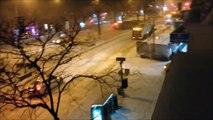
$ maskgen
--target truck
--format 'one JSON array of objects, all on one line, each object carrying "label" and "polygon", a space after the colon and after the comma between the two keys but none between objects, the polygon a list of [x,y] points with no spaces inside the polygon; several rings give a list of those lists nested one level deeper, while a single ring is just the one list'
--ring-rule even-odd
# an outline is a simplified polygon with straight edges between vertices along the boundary
[{"label": "truck", "polygon": [[151,36],[155,30],[156,30],[154,25],[150,23],[146,23],[148,24],[145,24],[141,34],[143,40],[144,39],[145,39]]},{"label": "truck", "polygon": [[137,50],[136,50],[138,55],[143,58],[150,58],[159,60],[166,61],[170,60],[172,54],[172,50],[169,45],[165,44],[153,43],[145,41],[137,41],[136,46]]},{"label": "truck", "polygon": [[142,23],[144,24],[140,24],[132,28],[132,39],[134,39],[143,40],[147,38],[152,35],[155,30],[154,25],[150,23],[145,23],[147,24]]},{"label": "truck", "polygon": [[125,20],[123,21],[118,21],[112,24],[112,26],[114,29],[123,30],[128,29],[132,29],[133,27],[138,25],[141,24],[141,21],[131,20]]},{"label": "truck", "polygon": [[142,33],[143,27],[139,26],[135,26],[137,27],[133,27],[132,30],[132,39],[134,39],[138,40],[142,39]]},{"label": "truck", "polygon": [[180,13],[176,12],[172,12],[170,13],[165,15],[164,20],[165,25],[166,24],[170,24],[171,25],[175,23],[173,22],[182,22],[183,21],[182,17],[184,16]]}]

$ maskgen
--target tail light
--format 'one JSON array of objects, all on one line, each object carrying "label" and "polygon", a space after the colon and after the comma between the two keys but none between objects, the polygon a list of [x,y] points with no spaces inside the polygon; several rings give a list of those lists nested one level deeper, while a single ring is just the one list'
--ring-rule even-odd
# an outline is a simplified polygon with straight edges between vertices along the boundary
[{"label": "tail light", "polygon": [[113,23],[113,28],[118,28],[119,27],[117,22]]},{"label": "tail light", "polygon": [[36,90],[39,91],[41,90],[41,86],[36,86]]}]

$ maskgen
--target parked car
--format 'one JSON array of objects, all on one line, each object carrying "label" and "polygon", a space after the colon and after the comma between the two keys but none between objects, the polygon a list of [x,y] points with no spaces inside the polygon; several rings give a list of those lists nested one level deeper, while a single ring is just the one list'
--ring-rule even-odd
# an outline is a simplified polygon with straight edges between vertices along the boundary
[{"label": "parked car", "polygon": [[[145,58],[150,58],[158,60],[166,61],[170,60],[170,58],[172,54],[172,49],[170,48],[171,47],[165,44],[156,44],[156,43],[153,45],[153,43],[149,43],[146,41],[137,41],[136,46],[137,53],[140,57]],[[154,51],[153,53],[153,48],[154,47]]]},{"label": "parked car", "polygon": [[[28,86],[26,87],[25,92],[26,90],[29,95],[29,97],[33,97],[47,94],[47,88],[45,82],[45,81],[43,81],[44,80],[40,78],[42,77],[38,77],[35,82],[33,82]],[[52,90],[58,86],[63,83],[63,78],[61,77],[52,76],[49,84],[49,81],[46,81],[47,82],[47,85],[50,85],[50,89]]]},{"label": "parked car", "polygon": [[60,32],[58,37],[54,38],[53,37],[52,43],[58,44],[65,43],[69,42],[69,36],[64,32]]}]

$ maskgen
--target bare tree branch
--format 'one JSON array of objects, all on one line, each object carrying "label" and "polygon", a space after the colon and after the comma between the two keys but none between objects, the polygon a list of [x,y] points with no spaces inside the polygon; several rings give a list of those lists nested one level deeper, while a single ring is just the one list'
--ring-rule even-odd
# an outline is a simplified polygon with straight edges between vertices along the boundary
[{"label": "bare tree branch", "polygon": [[[31,108],[33,111],[40,107],[46,110],[52,115],[55,120],[59,120],[59,116],[58,116],[60,104],[62,97],[62,95],[68,87],[67,86],[75,80],[77,80],[80,78],[86,78],[90,80],[95,80],[100,84],[101,90],[103,89],[102,84],[112,88],[112,84],[108,83],[107,78],[115,79],[111,74],[115,71],[110,71],[107,73],[99,76],[97,75],[82,75],[78,74],[73,76],[70,74],[63,77],[63,73],[66,69],[59,69],[64,65],[70,62],[75,58],[81,55],[82,53],[73,54],[73,49],[77,44],[76,39],[75,39],[81,30],[79,23],[76,17],[72,16],[74,22],[71,26],[69,31],[65,31],[68,37],[68,41],[66,43],[58,45],[54,48],[48,47],[52,44],[51,42],[55,37],[58,38],[59,31],[64,30],[60,29],[53,34],[49,35],[45,40],[41,40],[40,37],[37,38],[32,41],[28,42],[24,39],[22,39],[22,35],[24,32],[19,35],[15,37],[9,32],[1,31],[0,29],[0,40],[3,39],[3,45],[4,47],[0,48],[0,82],[4,84],[0,84],[0,110],[1,114],[5,111],[18,109],[23,108]],[[64,79],[68,80],[65,84]],[[39,102],[35,102],[34,98],[35,99]],[[26,112],[27,110],[23,111]]]}]

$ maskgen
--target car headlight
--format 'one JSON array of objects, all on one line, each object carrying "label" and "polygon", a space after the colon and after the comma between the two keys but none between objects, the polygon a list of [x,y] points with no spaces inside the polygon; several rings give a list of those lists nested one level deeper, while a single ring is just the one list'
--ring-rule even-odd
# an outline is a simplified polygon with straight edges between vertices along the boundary
[{"label": "car headlight", "polygon": [[56,43],[60,43],[61,41],[60,40],[56,40]]},{"label": "car headlight", "polygon": [[60,43],[62,41],[58,39],[56,40],[52,40],[53,43]]}]

